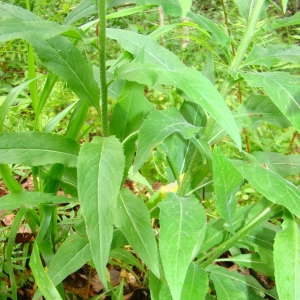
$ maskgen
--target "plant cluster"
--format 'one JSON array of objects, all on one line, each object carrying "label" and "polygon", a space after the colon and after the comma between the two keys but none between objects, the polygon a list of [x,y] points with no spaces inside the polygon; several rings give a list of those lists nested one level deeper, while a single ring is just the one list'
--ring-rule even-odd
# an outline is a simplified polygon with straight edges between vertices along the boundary
[{"label": "plant cluster", "polygon": [[[2,256],[0,276],[9,279],[10,286],[0,285],[3,299],[17,299],[18,286],[24,284],[16,279],[17,270],[28,269],[37,288],[33,299],[68,299],[62,283],[67,277],[87,264],[95,268],[103,284],[103,294],[122,300],[125,278],[114,288],[107,269],[108,262],[121,264],[133,273],[140,270],[143,286],[149,289],[152,300],[227,299],[300,299],[300,240],[298,222],[300,216],[299,159],[298,155],[300,122],[299,46],[292,43],[291,27],[300,23],[299,13],[283,18],[268,17],[269,11],[286,12],[288,1],[245,0],[221,1],[216,15],[224,18],[224,27],[219,26],[212,19],[212,10],[190,0],[110,0],[104,1],[82,0],[75,8],[66,7],[59,18],[42,18],[31,11],[30,0],[24,8],[0,1],[0,43],[8,43],[19,38],[26,47],[26,81],[16,83],[4,100],[0,108],[0,172],[9,194],[1,198],[0,210],[7,213],[17,211],[6,238],[0,238],[5,247]],[[157,16],[160,5],[160,17],[168,16],[171,21],[142,30],[143,23],[121,30],[119,21],[139,14]],[[26,109],[31,111],[31,125],[20,130],[8,124],[14,114],[18,114],[21,93],[27,95]],[[22,177],[33,176],[34,191],[26,192],[13,175],[20,166],[24,167]],[[53,92],[62,91],[61,110],[49,117],[46,108]],[[20,249],[16,240],[20,224],[29,227],[32,239]],[[177,55],[167,49],[171,44],[180,47],[183,38],[186,48]],[[164,184],[156,191],[151,184],[158,180]],[[226,261],[236,266],[235,270],[225,269]],[[111,48],[121,54],[117,57],[108,52]],[[56,130],[62,120],[65,124],[63,130]],[[232,11],[240,16],[233,21]],[[290,43],[284,43],[286,32]],[[138,190],[131,182],[139,184]]]}]

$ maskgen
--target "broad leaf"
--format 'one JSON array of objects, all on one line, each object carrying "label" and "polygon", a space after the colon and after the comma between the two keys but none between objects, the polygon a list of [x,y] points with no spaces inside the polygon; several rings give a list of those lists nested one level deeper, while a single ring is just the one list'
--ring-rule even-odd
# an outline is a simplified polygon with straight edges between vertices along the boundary
[{"label": "broad leaf", "polygon": [[295,154],[285,155],[280,153],[268,152],[253,152],[252,154],[257,160],[260,164],[263,164],[267,166],[269,170],[273,171],[273,172],[278,174],[283,177],[287,177],[291,175],[296,175],[300,173],[300,158],[299,154]]},{"label": "broad leaf", "polygon": [[289,209],[293,213],[299,217],[300,217],[300,190],[290,182],[284,179],[275,173],[268,170],[262,166],[258,164],[249,164],[246,162],[234,160],[232,161],[234,165],[244,178],[248,180],[251,185],[259,192],[269,200],[273,202],[281,205]]},{"label": "broad leaf", "polygon": [[106,138],[95,137],[91,143],[84,143],[80,151],[78,161],[78,191],[82,212],[85,218],[88,236],[91,248],[93,260],[100,278],[105,287],[107,288],[106,273],[106,266],[109,256],[110,246],[112,241],[114,213],[117,199],[117,195],[122,181],[124,166],[124,158],[122,146],[120,142],[113,136]]},{"label": "broad leaf", "polygon": [[237,200],[235,195],[238,190],[243,182],[243,178],[230,161],[222,154],[220,150],[216,146],[213,153],[213,172],[214,186],[214,190],[216,194],[216,208],[221,217],[232,227],[235,219],[235,211],[237,207]]},{"label": "broad leaf", "polygon": [[275,29],[283,27],[291,26],[300,24],[300,11],[290,17],[279,19],[275,20],[272,24],[272,28]]},{"label": "broad leaf", "polygon": [[132,53],[134,57],[141,56],[142,52],[143,60],[145,63],[137,62],[125,65],[119,68],[115,74],[120,79],[124,79],[137,82],[143,84],[153,85],[157,83],[176,86],[185,92],[189,99],[201,106],[220,124],[233,139],[240,148],[241,144],[237,126],[230,111],[226,105],[222,97],[208,79],[199,72],[184,65],[177,56],[161,46],[151,38],[127,31],[115,29],[107,29],[107,37],[115,39],[120,43],[123,48]]},{"label": "broad leaf", "polygon": [[300,237],[298,223],[293,216],[289,211],[285,211],[283,216],[284,220],[282,227],[282,231],[278,233],[275,240],[274,251],[275,276],[276,280],[276,284],[278,292],[280,299],[300,299],[300,288],[299,284],[300,276]]},{"label": "broad leaf", "polygon": [[200,268],[200,267],[193,263],[192,262],[189,266],[186,276],[180,300],[192,300],[190,299],[204,300],[205,298],[206,293],[208,289],[208,277],[207,272]]},{"label": "broad leaf", "polygon": [[292,125],[277,107],[271,100],[269,97],[261,95],[252,95],[233,112],[235,119],[237,123],[240,127],[250,127],[255,128],[261,124],[261,122],[267,122],[281,128],[285,128]]},{"label": "broad leaf", "polygon": [[210,265],[206,270],[211,272],[210,276],[214,283],[217,290],[218,299],[222,300],[224,299],[228,300],[237,299],[259,299],[263,299],[255,293],[254,290],[264,293],[278,300],[278,296],[276,290],[267,290],[262,287],[252,276],[248,275],[243,275],[235,271],[230,271],[222,267],[215,265]]},{"label": "broad leaf", "polygon": [[100,93],[97,81],[95,80],[92,68],[90,64],[88,64],[79,51],[72,43],[65,38],[60,36],[46,41],[35,39],[30,39],[28,40],[32,45],[43,64],[59,77],[67,82],[70,87],[78,96],[82,100],[86,101],[90,106],[94,106],[100,113],[100,100],[99,95]]},{"label": "broad leaf", "polygon": [[251,87],[260,87],[264,89],[275,104],[286,117],[293,125],[297,130],[300,130],[300,103],[299,99],[300,89],[299,81],[300,83],[300,78],[283,72],[275,72],[269,73],[242,73],[242,75]]},{"label": "broad leaf", "polygon": [[194,198],[181,198],[173,194],[167,194],[167,196],[163,202],[159,204],[160,210],[160,234],[159,247],[161,256],[162,264],[164,268],[165,276],[174,300],[179,299],[181,294],[184,282],[188,268],[193,258],[194,249],[197,243],[204,231],[202,230],[206,223],[205,211],[199,201]]},{"label": "broad leaf", "polygon": [[44,20],[28,10],[22,8],[18,6],[10,4],[6,2],[2,1],[1,3],[0,1],[0,17],[5,19],[14,17],[15,18],[19,20],[28,21],[26,22],[36,21],[40,21]]},{"label": "broad leaf", "polygon": [[158,252],[154,234],[150,221],[150,216],[147,208],[143,201],[139,200],[129,189],[122,189],[119,194],[117,202],[114,224],[122,231],[133,249],[155,275],[155,276],[160,277],[159,266]]},{"label": "broad leaf", "polygon": [[300,60],[300,51],[299,46],[295,45],[280,45],[270,44],[265,48],[260,45],[255,45],[243,63],[241,67],[242,68],[248,65],[259,65],[264,66],[270,69],[274,65],[279,62],[283,62],[295,64],[299,64]]},{"label": "broad leaf", "polygon": [[68,203],[78,200],[76,199],[72,199],[65,196],[57,196],[40,192],[24,192],[26,191],[18,193],[12,193],[2,197],[1,200],[1,210],[13,210],[21,208],[19,207],[34,208],[38,208],[41,203],[48,204],[59,204]]},{"label": "broad leaf", "polygon": [[134,173],[138,170],[147,159],[150,154],[150,150],[154,147],[160,143],[167,137],[171,134],[175,132],[179,132],[186,140],[190,138],[200,129],[188,123],[187,123],[181,115],[176,108],[170,108],[163,111],[159,111],[155,110],[149,114],[148,118],[144,122],[141,127],[139,133],[139,140],[136,158],[134,162]]},{"label": "broad leaf", "polygon": [[23,132],[19,133],[15,132],[3,133],[0,136],[0,163],[3,164],[11,163],[16,164],[20,164],[32,166],[44,165],[56,163],[61,163],[66,166],[73,167],[77,166],[77,158],[79,150],[79,144],[75,141],[55,134],[36,132]]},{"label": "broad leaf", "polygon": [[[91,259],[91,253],[88,239],[77,235],[70,235],[62,244],[59,248],[50,264],[46,274],[47,274],[54,285],[58,285],[60,283],[69,275],[75,272],[83,266],[87,262]],[[37,300],[42,296],[39,290],[34,294],[33,300]]]}]

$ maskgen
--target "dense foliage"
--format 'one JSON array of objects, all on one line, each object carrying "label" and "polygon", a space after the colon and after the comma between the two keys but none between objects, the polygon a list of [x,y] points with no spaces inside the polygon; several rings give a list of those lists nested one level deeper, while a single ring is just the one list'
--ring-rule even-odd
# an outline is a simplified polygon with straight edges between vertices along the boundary
[{"label": "dense foliage", "polygon": [[[300,95],[299,72],[300,52],[297,31],[293,26],[300,23],[300,16],[293,1],[241,0],[194,3],[190,0],[112,0],[102,1],[84,0],[73,6],[65,3],[57,13],[55,4],[27,1],[14,4],[0,2],[1,75],[3,79],[0,113],[0,172],[9,194],[1,198],[0,209],[5,215],[13,211],[16,215],[11,226],[1,228],[4,250],[1,254],[1,299],[18,299],[18,288],[25,284],[16,274],[29,269],[37,288],[33,299],[69,299],[62,282],[86,263],[95,268],[104,286],[103,294],[122,300],[126,277],[115,287],[109,278],[108,263],[121,266],[135,275],[154,300],[227,299],[300,299],[300,241],[298,223],[300,215],[299,166]],[[20,225],[30,228],[32,239],[20,247],[16,240]],[[25,191],[20,183],[29,176],[33,177],[34,191]],[[227,262],[237,267],[233,270],[225,267]]]}]

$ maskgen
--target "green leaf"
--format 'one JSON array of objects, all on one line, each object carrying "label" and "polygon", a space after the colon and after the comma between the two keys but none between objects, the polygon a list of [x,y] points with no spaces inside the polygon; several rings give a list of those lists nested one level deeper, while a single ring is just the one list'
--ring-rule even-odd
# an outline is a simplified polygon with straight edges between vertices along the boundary
[{"label": "green leaf", "polygon": [[299,154],[294,154],[286,155],[278,153],[270,152],[253,152],[252,154],[257,160],[260,164],[265,164],[268,168],[268,169],[277,174],[283,177],[287,177],[291,175],[296,175],[300,173],[300,158]]},{"label": "green leaf", "polygon": [[114,224],[121,230],[134,250],[137,254],[139,258],[143,260],[144,262],[155,275],[155,276],[160,277],[158,253],[157,246],[153,230],[150,221],[150,216],[147,207],[142,200],[138,199],[129,189],[122,189],[119,194],[117,202]]},{"label": "green leaf", "polygon": [[121,184],[125,162],[121,143],[114,137],[105,138],[95,137],[91,143],[84,143],[81,148],[78,160],[78,191],[82,212],[85,218],[88,236],[92,253],[92,257],[101,281],[107,289],[106,266],[109,257],[109,253],[113,235],[113,222],[118,192]]},{"label": "green leaf", "polygon": [[270,69],[273,66],[277,63],[282,62],[297,64],[300,62],[300,51],[298,45],[283,45],[269,44],[266,48],[260,45],[255,45],[243,63],[241,67],[242,68],[248,65],[259,65],[264,66]]},{"label": "green leaf", "polygon": [[283,72],[274,72],[270,73],[267,72],[263,73],[242,73],[242,75],[251,87],[260,87],[264,89],[268,94],[274,103],[292,124],[296,129],[300,131],[300,104],[299,100],[300,88],[299,81],[300,83],[300,78]]},{"label": "green leaf", "polygon": [[114,135],[122,141],[129,135],[139,129],[143,121],[144,109],[145,104],[144,93],[144,86],[133,82],[126,82],[124,87],[118,98],[113,111],[110,123],[110,134]]},{"label": "green leaf", "polygon": [[232,114],[226,105],[222,97],[208,79],[202,75],[202,73],[190,68],[181,68],[173,70],[147,63],[131,63],[122,66],[116,70],[115,74],[118,79],[122,79],[129,80],[148,85],[163,84],[175,86],[184,91],[190,100],[196,103],[206,110],[225,130],[233,139],[240,148],[241,145],[239,131]]},{"label": "green leaf", "polygon": [[300,11],[290,17],[279,19],[275,20],[272,24],[272,28],[275,29],[290,26],[296,25],[300,24]]},{"label": "green leaf", "polygon": [[[88,239],[77,235],[71,235],[61,244],[59,248],[49,266],[47,273],[46,273],[55,286],[62,282],[67,276],[75,272],[83,266],[87,262],[91,259],[91,253]],[[39,290],[34,294],[33,300],[37,300],[41,297],[41,293]]]},{"label": "green leaf", "polygon": [[253,164],[241,161],[233,160],[231,161],[237,169],[242,175],[255,189],[269,200],[274,203],[279,204],[289,209],[293,213],[299,217],[300,217],[300,190],[290,182],[284,179],[278,175],[270,171],[258,164]]},{"label": "green leaf", "polygon": [[249,127],[255,128],[259,126],[263,122],[267,122],[281,128],[286,128],[291,126],[291,123],[287,119],[272,101],[269,97],[261,95],[251,95],[243,104],[239,105],[237,109],[233,113],[236,121],[239,127]]},{"label": "green leaf", "polygon": [[181,8],[182,12],[181,17],[185,17],[189,11],[192,4],[192,0],[178,0],[181,6]]},{"label": "green leaf", "polygon": [[181,294],[185,278],[190,264],[193,258],[194,250],[198,242],[198,241],[205,232],[202,230],[206,223],[205,211],[199,201],[194,198],[181,198],[173,194],[167,194],[167,195],[163,202],[159,204],[160,210],[160,234],[159,247],[161,256],[162,264],[164,268],[165,276],[174,300],[179,299]]},{"label": "green leaf", "polygon": [[208,289],[208,277],[207,272],[200,268],[200,267],[193,263],[192,262],[189,266],[186,276],[180,300],[192,300],[190,299],[204,300],[205,298],[206,293]]},{"label": "green leaf", "polygon": [[51,280],[45,272],[40,258],[40,255],[37,243],[34,243],[32,252],[29,264],[35,279],[36,283],[44,297],[48,300],[54,300],[52,299],[62,300],[61,296],[55,287],[55,286]]},{"label": "green leaf", "polygon": [[[251,17],[255,7],[256,1],[250,0],[234,0],[235,4],[236,4],[240,14],[246,21],[247,23]],[[261,14],[261,18],[262,16],[268,8],[268,3],[266,2],[260,14]]]},{"label": "green leaf", "polygon": [[175,132],[179,132],[186,140],[190,138],[200,129],[188,123],[187,123],[181,115],[176,108],[171,108],[161,111],[153,110],[149,115],[142,125],[139,132],[139,140],[136,157],[134,163],[134,172],[140,169],[142,165],[146,160],[150,154],[150,150],[157,145],[163,141],[166,137]]},{"label": "green leaf", "polygon": [[159,279],[151,272],[150,271],[149,281],[151,296],[151,300],[160,300],[164,299],[165,300],[173,300],[170,290],[167,284],[163,280]]},{"label": "green leaf", "polygon": [[281,0],[283,11],[283,13],[286,13],[287,5],[289,0]]},{"label": "green leaf", "polygon": [[199,27],[211,33],[212,37],[212,43],[219,45],[220,45],[225,48],[227,48],[230,44],[230,39],[228,35],[223,31],[213,22],[205,17],[201,15],[192,13],[188,13],[188,17],[190,17],[194,22],[198,24]]},{"label": "green leaf", "polygon": [[14,5],[8,3],[3,1],[4,2],[0,2],[0,17],[3,18],[7,19],[8,18],[14,17],[19,20],[28,21],[26,22],[33,21],[40,21],[44,20],[28,10],[22,8],[18,6]]},{"label": "green leaf", "polygon": [[216,146],[213,153],[213,172],[214,186],[214,190],[216,194],[216,208],[221,217],[232,227],[233,225],[235,213],[237,206],[237,200],[235,196],[240,187],[243,182],[243,178],[233,165],[221,152]]},{"label": "green leaf", "polygon": [[83,1],[82,1],[70,12],[64,21],[64,24],[71,24],[77,21],[82,18],[87,17],[93,14],[96,14],[97,12],[97,7],[95,1],[91,0],[85,0]]},{"label": "green leaf", "polygon": [[99,95],[100,93],[97,81],[95,80],[92,68],[90,64],[88,64],[77,48],[69,41],[65,38],[60,36],[46,41],[38,39],[29,39],[30,44],[34,47],[36,52],[43,64],[59,77],[67,82],[69,86],[78,96],[82,100],[86,101],[90,106],[94,106],[100,113],[100,104]]},{"label": "green leaf", "polygon": [[252,276],[247,275],[243,275],[235,271],[229,271],[222,267],[215,265],[211,265],[206,269],[211,273],[210,277],[212,278],[214,283],[217,290],[217,295],[219,300],[228,299],[226,300],[239,299],[262,299],[253,291],[255,290],[266,294],[278,300],[278,296],[276,290],[267,290],[262,287]]},{"label": "green leaf", "polygon": [[294,217],[289,211],[285,211],[283,216],[284,220],[282,227],[282,231],[278,233],[275,240],[274,251],[275,276],[276,280],[276,284],[278,292],[280,299],[284,299],[291,300],[300,298],[300,288],[299,284],[300,276],[300,241],[299,228],[297,222]]},{"label": "green leaf", "polygon": [[43,165],[57,163],[61,163],[72,168],[77,165],[77,158],[79,150],[79,144],[75,141],[59,135],[55,134],[36,132],[23,132],[19,133],[15,132],[3,133],[0,136],[0,163],[4,164],[8,163],[21,164],[32,166]]}]

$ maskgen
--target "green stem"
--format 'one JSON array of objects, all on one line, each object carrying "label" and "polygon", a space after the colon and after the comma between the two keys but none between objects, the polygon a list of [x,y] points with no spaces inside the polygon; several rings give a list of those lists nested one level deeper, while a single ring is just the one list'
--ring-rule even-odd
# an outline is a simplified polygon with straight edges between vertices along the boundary
[{"label": "green stem", "polygon": [[241,239],[245,236],[251,231],[258,226],[275,214],[282,210],[281,206],[272,203],[271,205],[266,208],[258,215],[251,221],[234,235],[225,241],[220,245],[209,252],[198,260],[197,263],[200,263],[200,267],[204,269],[222,254],[233,246]]},{"label": "green stem", "polygon": [[5,184],[9,191],[13,193],[16,192],[20,192],[22,191],[22,187],[15,179],[11,173],[11,171],[8,165],[4,164],[0,164],[0,173]]},{"label": "green stem", "polygon": [[99,30],[98,29],[99,37],[98,35],[99,52],[100,74],[100,86],[101,90],[100,94],[101,98],[102,118],[102,127],[104,136],[109,136],[108,121],[108,95],[107,91],[108,89],[106,73],[106,1],[102,0],[98,0]]}]

